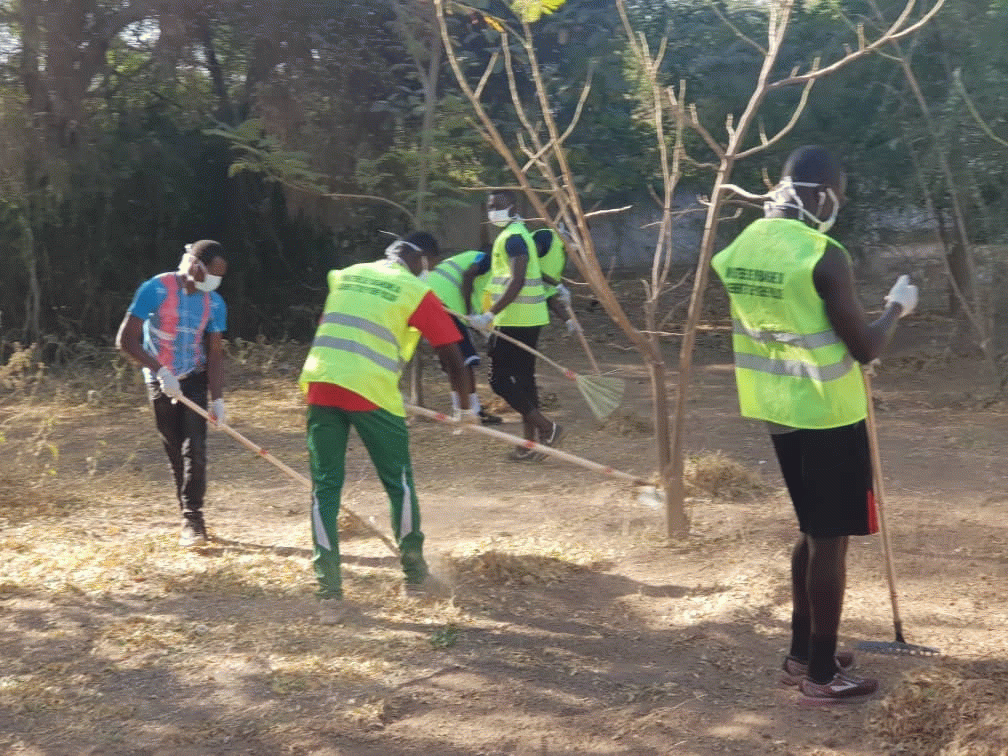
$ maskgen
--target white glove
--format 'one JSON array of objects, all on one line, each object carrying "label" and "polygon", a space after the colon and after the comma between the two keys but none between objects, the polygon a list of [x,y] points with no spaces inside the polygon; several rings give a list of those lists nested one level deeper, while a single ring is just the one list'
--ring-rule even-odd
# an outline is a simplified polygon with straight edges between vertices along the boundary
[{"label": "white glove", "polygon": [[490,331],[494,318],[494,314],[490,312],[485,312],[480,314],[472,314],[467,316],[467,320],[470,326],[481,331]]},{"label": "white glove", "polygon": [[582,331],[578,323],[575,319],[571,318],[566,321],[567,331],[568,335],[573,335]]},{"label": "white glove", "polygon": [[218,398],[211,401],[208,413],[210,420],[220,425],[226,425],[226,412],[223,398]]},{"label": "white glove", "polygon": [[902,310],[900,318],[910,314],[915,308],[918,302],[918,288],[910,282],[909,276],[903,273],[898,279],[890,291],[885,297],[885,301],[887,305],[894,304],[899,304]]},{"label": "white glove", "polygon": [[570,306],[572,301],[570,291],[560,282],[556,287],[556,295],[561,304],[566,306]]},{"label": "white glove", "polygon": [[162,366],[156,373],[156,377],[164,394],[171,398],[178,398],[182,396],[182,392],[178,378],[166,367]]}]

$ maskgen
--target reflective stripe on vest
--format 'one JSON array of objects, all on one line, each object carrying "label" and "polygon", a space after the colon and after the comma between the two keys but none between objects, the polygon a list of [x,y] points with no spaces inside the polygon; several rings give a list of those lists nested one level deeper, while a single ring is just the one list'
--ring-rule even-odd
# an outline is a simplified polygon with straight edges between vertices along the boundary
[{"label": "reflective stripe on vest", "polygon": [[729,247],[713,257],[712,264],[728,291],[731,302],[733,342],[740,409],[743,415],[797,428],[831,428],[852,424],[865,418],[867,406],[862,379],[847,348],[834,331],[825,312],[825,306],[813,283],[813,271],[832,240],[799,221],[791,219],[763,219],[750,224]]},{"label": "reflective stripe on vest", "polygon": [[506,243],[509,238],[516,235],[521,236],[525,242],[528,252],[524,283],[518,295],[502,312],[498,313],[494,320],[496,326],[530,327],[548,324],[549,317],[539,265],[537,249],[533,237],[521,221],[515,221],[501,231],[494,243],[491,255],[491,269],[493,275],[485,290],[489,296],[491,303],[497,302],[509,286],[513,275],[510,259],[506,250]]},{"label": "reflective stripe on vest", "polygon": [[773,342],[796,345],[811,350],[840,343],[840,340],[832,329],[813,334],[801,334],[785,332],[774,332],[749,329],[739,320],[733,318],[733,333],[746,336],[751,339],[764,343],[769,343]]},{"label": "reflective stripe on vest", "polygon": [[393,414],[406,416],[398,384],[402,368],[412,355],[419,340],[419,332],[408,325],[408,321],[430,288],[398,263],[382,261],[351,266],[347,269],[330,271],[328,278],[329,293],[313,344],[299,378],[299,384],[304,392],[312,382],[332,383],[354,392]]}]

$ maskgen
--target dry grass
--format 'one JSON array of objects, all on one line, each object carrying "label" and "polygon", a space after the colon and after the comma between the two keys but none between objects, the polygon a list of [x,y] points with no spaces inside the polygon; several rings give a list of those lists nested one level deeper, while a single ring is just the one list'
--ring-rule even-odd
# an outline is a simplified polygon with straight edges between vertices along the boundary
[{"label": "dry grass", "polygon": [[880,714],[872,719],[872,724],[878,734],[894,746],[893,753],[904,753],[922,756],[1002,756],[1008,752],[1008,663],[1000,661],[970,663],[946,661],[931,669],[917,671],[907,676],[899,686],[882,701]]},{"label": "dry grass", "polygon": [[758,474],[719,451],[688,459],[686,466],[686,475],[687,485],[716,498],[736,499],[750,499],[768,493],[769,487]]},{"label": "dry grass", "polygon": [[590,569],[602,560],[602,555],[583,545],[550,541],[538,538],[520,539],[491,539],[459,547],[449,555],[446,560],[451,571],[453,581],[458,584],[477,583],[508,586],[537,584],[544,585],[562,582],[574,574]]}]

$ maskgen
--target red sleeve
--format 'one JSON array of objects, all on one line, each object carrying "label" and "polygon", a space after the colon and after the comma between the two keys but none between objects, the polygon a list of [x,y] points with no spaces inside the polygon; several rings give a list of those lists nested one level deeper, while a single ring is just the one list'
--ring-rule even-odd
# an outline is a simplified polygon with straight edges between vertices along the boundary
[{"label": "red sleeve", "polygon": [[426,340],[434,347],[441,346],[461,341],[461,336],[455,324],[445,310],[441,302],[433,292],[428,292],[422,300],[408,321],[409,325],[419,330]]}]

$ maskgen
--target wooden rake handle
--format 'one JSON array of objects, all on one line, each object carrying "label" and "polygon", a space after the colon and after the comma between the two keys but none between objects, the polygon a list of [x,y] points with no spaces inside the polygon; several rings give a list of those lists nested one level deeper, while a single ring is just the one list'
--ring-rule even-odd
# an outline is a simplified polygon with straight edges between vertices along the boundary
[{"label": "wooden rake handle", "polygon": [[[532,347],[504,333],[497,329],[491,329],[488,333],[508,341],[534,355],[540,359],[554,367],[570,380],[577,381],[577,374],[573,371],[566,368],[552,360],[548,357]],[[446,311],[466,324],[467,317],[445,307]]]},{"label": "wooden rake handle", "polygon": [[[215,421],[210,418],[208,412],[185,396],[172,397],[207,420],[210,425],[230,436],[258,456],[269,462],[303,485],[309,491],[313,490],[313,483],[306,477],[276,458],[265,449],[257,445],[226,424]],[[347,513],[357,524],[380,539],[394,555],[399,556],[399,551],[396,545],[386,536],[348,507],[344,505],[340,508]]]},{"label": "wooden rake handle", "polygon": [[905,643],[903,635],[901,618],[899,613],[892,553],[886,521],[885,508],[885,498],[880,453],[874,407],[871,379],[870,367],[861,370],[867,399],[867,424],[872,470],[873,485],[887,578],[894,620],[895,641]]},{"label": "wooden rake handle", "polygon": [[640,486],[652,486],[653,484],[630,474],[577,456],[564,451],[500,431],[478,425],[463,424],[445,414],[406,403],[407,411],[444,423],[456,426],[460,428],[554,457],[561,460],[608,476],[622,479]]}]

